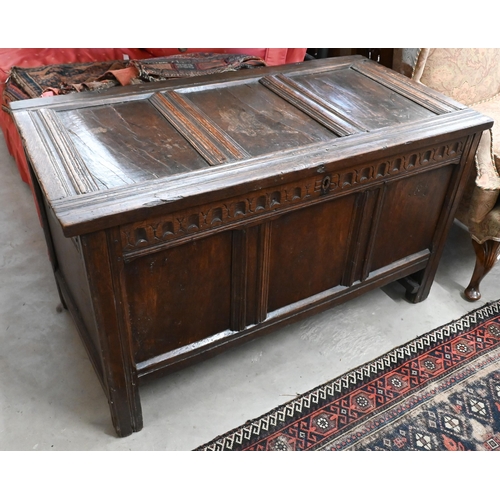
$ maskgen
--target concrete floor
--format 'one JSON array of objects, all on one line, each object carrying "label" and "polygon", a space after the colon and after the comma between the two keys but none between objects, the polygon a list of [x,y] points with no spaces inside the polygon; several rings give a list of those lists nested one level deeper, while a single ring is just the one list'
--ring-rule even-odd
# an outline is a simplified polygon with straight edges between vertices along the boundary
[{"label": "concrete floor", "polygon": [[417,305],[407,303],[399,283],[390,285],[225,353],[217,357],[145,385],[141,389],[144,423],[142,431],[126,438],[117,438],[112,427],[106,399],[70,317],[66,311],[58,312],[59,300],[30,189],[21,180],[4,142],[0,136],[0,277],[0,450],[190,450],[302,393],[368,361],[413,338],[450,321],[487,302],[500,298],[498,283],[500,264],[487,276],[482,286],[483,299],[472,305],[461,297],[461,292],[467,284],[474,265],[474,255],[468,234],[457,226],[453,226],[429,299]]}]

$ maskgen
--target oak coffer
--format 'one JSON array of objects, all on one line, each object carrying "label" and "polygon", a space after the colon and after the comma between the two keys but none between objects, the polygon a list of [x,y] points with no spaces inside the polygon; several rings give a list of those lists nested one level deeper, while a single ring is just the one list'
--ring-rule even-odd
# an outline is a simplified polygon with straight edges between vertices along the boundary
[{"label": "oak coffer", "polygon": [[117,434],[123,437],[142,428],[139,381],[177,369],[276,327],[395,280],[405,280],[408,300],[419,302],[428,296],[442,250],[482,132],[491,126],[491,119],[367,59],[354,56],[127,87],[99,93],[87,93],[12,103],[12,112],[25,145],[56,280],[64,304],[71,312],[106,394]]}]

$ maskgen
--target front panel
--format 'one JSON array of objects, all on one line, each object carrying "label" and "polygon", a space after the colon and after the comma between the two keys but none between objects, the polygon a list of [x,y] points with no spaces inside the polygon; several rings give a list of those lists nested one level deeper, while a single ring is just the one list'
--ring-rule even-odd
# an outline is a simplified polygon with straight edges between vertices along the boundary
[{"label": "front panel", "polygon": [[229,329],[230,325],[231,263],[231,232],[224,232],[135,259],[125,265],[126,285],[135,360],[141,362],[164,353],[190,345],[219,332]]},{"label": "front panel", "polygon": [[330,201],[292,212],[272,222],[268,310],[271,312],[337,286],[341,283],[346,263],[355,204],[355,194],[336,200]]},{"label": "front panel", "polygon": [[445,167],[388,183],[385,193],[371,260],[371,271],[376,270],[426,249],[432,250],[432,245],[434,236],[448,188],[454,165],[448,165]]}]

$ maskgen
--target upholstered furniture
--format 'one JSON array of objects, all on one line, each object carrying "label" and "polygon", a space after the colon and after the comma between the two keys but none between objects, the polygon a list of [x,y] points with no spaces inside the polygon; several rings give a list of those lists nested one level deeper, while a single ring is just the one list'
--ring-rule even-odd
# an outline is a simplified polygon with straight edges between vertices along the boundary
[{"label": "upholstered furniture", "polygon": [[478,300],[481,295],[479,288],[480,282],[500,257],[500,205],[499,201],[500,177],[500,48],[423,48],[421,49],[399,49],[396,69],[417,81],[437,90],[470,107],[494,119],[494,127],[484,132],[476,157],[476,170],[472,172],[467,189],[462,199],[456,217],[469,229],[476,255],[476,264],[470,283],[465,291],[465,297],[470,300]]},{"label": "upholstered furniture", "polygon": [[262,58],[268,66],[280,65],[303,61],[306,52],[306,48],[191,48],[187,49],[167,48],[149,48],[145,49],[133,48],[10,48],[8,49],[0,49],[0,94],[1,98],[0,125],[10,153],[14,158],[18,167],[21,177],[25,182],[29,182],[29,176],[27,163],[19,136],[8,110],[8,104],[4,99],[5,84],[12,67],[21,67],[25,68],[73,63],[97,62],[130,59],[145,59],[173,55],[181,53],[206,52],[236,54],[236,53],[253,55]]}]

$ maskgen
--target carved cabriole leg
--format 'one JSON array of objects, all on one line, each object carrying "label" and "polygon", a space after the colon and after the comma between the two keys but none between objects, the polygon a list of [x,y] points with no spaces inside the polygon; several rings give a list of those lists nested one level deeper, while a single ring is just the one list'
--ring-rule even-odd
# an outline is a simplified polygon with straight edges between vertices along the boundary
[{"label": "carved cabriole leg", "polygon": [[476,255],[476,262],[473,274],[470,282],[464,293],[466,299],[472,301],[478,300],[481,296],[479,289],[479,285],[486,274],[491,270],[494,265],[500,258],[500,242],[492,240],[488,240],[481,244],[478,243],[474,240],[472,240]]}]

